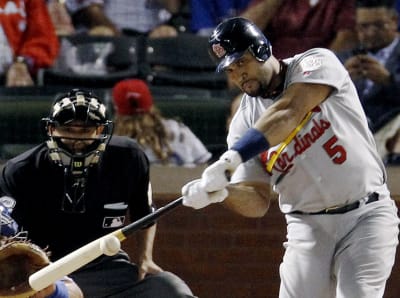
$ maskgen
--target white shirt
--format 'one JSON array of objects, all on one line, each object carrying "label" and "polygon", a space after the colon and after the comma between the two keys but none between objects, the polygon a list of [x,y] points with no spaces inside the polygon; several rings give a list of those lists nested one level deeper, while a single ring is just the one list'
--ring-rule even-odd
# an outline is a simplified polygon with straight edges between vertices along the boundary
[{"label": "white shirt", "polygon": [[5,73],[8,69],[13,60],[13,54],[7,38],[4,31],[2,27],[0,25],[0,72],[1,74]]},{"label": "white shirt", "polygon": [[[169,136],[169,144],[173,154],[169,161],[171,164],[183,166],[188,166],[188,167],[206,163],[212,156],[201,141],[198,138],[185,124],[172,119],[163,119],[162,121],[166,129]],[[151,148],[147,147],[143,149],[149,159],[150,163],[159,163],[160,161]]]}]

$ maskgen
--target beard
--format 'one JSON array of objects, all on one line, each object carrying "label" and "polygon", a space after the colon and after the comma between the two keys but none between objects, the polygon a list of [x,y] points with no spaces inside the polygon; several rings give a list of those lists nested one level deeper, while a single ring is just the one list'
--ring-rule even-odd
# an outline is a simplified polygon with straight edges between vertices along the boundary
[{"label": "beard", "polygon": [[259,96],[264,98],[268,98],[270,93],[268,86],[259,82],[258,87],[253,89],[248,92],[246,92],[249,96],[254,97],[259,97]]},{"label": "beard", "polygon": [[243,92],[252,97],[256,97],[261,96],[266,93],[267,87],[260,82],[261,81],[254,80],[250,80],[243,84],[241,89],[242,89]]}]

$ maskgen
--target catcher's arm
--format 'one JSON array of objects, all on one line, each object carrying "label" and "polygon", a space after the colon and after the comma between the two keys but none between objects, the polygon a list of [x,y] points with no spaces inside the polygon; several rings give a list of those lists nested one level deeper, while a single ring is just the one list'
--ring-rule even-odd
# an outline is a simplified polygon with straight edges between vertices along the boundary
[{"label": "catcher's arm", "polygon": [[18,233],[15,237],[1,237],[0,254],[0,298],[9,298],[13,297],[22,298],[30,297],[41,298],[43,297],[62,298],[68,297],[73,298],[82,298],[83,294],[77,284],[74,283],[72,279],[65,277],[58,280],[37,292],[29,285],[29,277],[37,271],[50,264],[49,253],[25,238],[20,237]]},{"label": "catcher's arm", "polygon": [[60,280],[53,284],[35,293],[28,298],[44,298],[48,297],[55,298],[65,298],[63,297],[72,298],[84,298],[83,294],[81,290],[78,286],[71,278],[66,277]]},{"label": "catcher's arm", "polygon": [[27,236],[26,232],[18,232],[18,225],[11,216],[12,206],[5,203],[12,202],[3,198],[4,204],[0,202],[0,298],[24,298],[28,297],[41,298],[49,297],[56,298],[62,298],[66,297],[75,298],[82,298],[83,294],[78,286],[72,279],[65,277],[37,292],[30,287],[29,282],[29,276],[40,269],[50,264],[49,253],[27,240]]}]

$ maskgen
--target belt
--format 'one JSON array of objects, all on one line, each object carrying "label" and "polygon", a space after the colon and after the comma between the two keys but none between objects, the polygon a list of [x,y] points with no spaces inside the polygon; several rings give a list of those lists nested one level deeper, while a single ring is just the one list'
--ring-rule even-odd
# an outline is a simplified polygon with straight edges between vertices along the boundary
[{"label": "belt", "polygon": [[365,205],[379,200],[379,194],[375,192],[370,194],[366,197],[366,200],[362,199],[359,200],[347,205],[343,206],[336,206],[324,209],[320,211],[314,212],[310,212],[294,211],[289,214],[301,214],[310,215],[331,214],[342,214],[356,209],[360,207],[362,201],[365,201]]}]

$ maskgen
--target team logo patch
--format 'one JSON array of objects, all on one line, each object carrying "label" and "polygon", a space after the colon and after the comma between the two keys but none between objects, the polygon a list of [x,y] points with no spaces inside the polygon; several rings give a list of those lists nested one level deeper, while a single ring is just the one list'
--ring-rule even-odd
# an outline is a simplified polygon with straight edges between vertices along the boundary
[{"label": "team logo patch", "polygon": [[0,197],[0,204],[1,204],[8,209],[13,209],[15,207],[16,203],[16,202],[13,198],[6,196],[2,196],[4,197]]},{"label": "team logo patch", "polygon": [[300,66],[302,70],[303,75],[306,76],[310,75],[312,72],[318,69],[322,66],[323,62],[322,63],[322,58],[314,56],[310,56],[305,58],[300,62]]},{"label": "team logo patch", "polygon": [[103,228],[117,228],[123,226],[123,225],[125,221],[125,216],[117,216],[115,217],[105,217],[103,220]]},{"label": "team logo patch", "polygon": [[214,53],[218,58],[222,58],[225,54],[226,56],[226,50],[218,43],[219,44],[214,44],[212,45],[212,49]]}]

